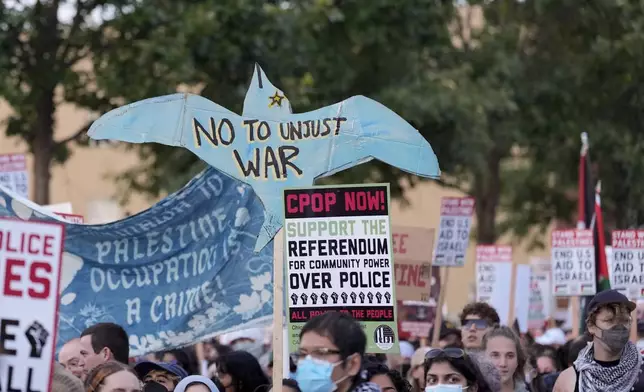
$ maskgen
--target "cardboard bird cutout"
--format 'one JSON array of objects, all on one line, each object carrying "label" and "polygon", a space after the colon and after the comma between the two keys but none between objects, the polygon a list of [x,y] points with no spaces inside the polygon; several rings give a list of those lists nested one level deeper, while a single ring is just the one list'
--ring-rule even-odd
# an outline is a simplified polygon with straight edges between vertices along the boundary
[{"label": "cardboard bird cutout", "polygon": [[293,114],[288,100],[282,91],[274,87],[257,64],[244,103],[243,112],[240,116],[201,96],[190,94],[175,94],[144,100],[110,111],[94,122],[89,131],[89,136],[94,139],[112,139],[135,143],[153,142],[187,148],[210,165],[252,186],[265,206],[264,223],[254,250],[260,250],[272,239],[283,224],[283,188],[311,186],[317,178],[328,176],[373,159],[377,159],[407,172],[424,177],[437,178],[441,175],[437,159],[430,145],[419,132],[398,115],[380,103],[362,96],[355,96],[341,102],[309,112]]}]

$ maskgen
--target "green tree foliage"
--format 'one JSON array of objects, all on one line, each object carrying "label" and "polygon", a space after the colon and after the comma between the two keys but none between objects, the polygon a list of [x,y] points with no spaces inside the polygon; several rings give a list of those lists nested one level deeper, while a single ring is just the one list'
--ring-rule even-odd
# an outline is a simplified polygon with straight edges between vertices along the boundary
[{"label": "green tree foliage", "polygon": [[600,0],[591,3],[573,0],[526,1],[525,25],[529,42],[525,82],[528,106],[524,111],[526,119],[522,132],[525,136],[525,159],[532,163],[516,174],[506,194],[508,217],[507,227],[522,235],[528,233],[527,229],[535,224],[545,227],[555,218],[571,222],[575,221],[576,185],[580,146],[580,133],[585,131],[589,133],[594,178],[602,180],[602,205],[607,229],[636,227],[644,218],[644,208],[641,202],[644,185],[638,180],[644,173],[644,147],[643,116],[644,90],[640,82],[644,72],[644,34],[644,10],[640,2]]},{"label": "green tree foliage", "polygon": [[101,51],[101,38],[110,24],[92,21],[90,14],[99,12],[109,6],[116,13],[130,5],[128,0],[89,0],[76,2],[75,12],[69,21],[60,20],[61,9],[70,2],[57,0],[43,1],[32,2],[0,2],[0,94],[11,106],[13,113],[7,121],[7,135],[22,138],[34,154],[35,202],[46,205],[49,201],[50,166],[55,162],[64,162],[68,155],[68,144],[83,135],[88,127],[84,126],[67,139],[54,140],[54,114],[56,106],[63,101],[96,111],[105,111],[113,106],[108,96],[97,93],[94,76],[81,64],[91,53]]}]

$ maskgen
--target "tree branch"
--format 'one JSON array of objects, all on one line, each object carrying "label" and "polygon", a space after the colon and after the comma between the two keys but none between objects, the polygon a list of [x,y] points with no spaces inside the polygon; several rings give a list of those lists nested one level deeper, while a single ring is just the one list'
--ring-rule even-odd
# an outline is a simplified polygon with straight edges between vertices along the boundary
[{"label": "tree branch", "polygon": [[78,139],[85,134],[86,134],[90,127],[93,122],[92,120],[91,122],[89,122],[84,126],[80,128],[80,129],[70,136],[59,141],[54,142],[57,147],[58,146],[64,145],[70,142]]}]

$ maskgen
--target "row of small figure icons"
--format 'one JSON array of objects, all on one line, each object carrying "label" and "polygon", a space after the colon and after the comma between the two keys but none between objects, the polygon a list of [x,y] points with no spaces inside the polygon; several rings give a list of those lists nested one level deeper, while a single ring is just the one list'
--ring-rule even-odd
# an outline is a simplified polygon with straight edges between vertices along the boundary
[{"label": "row of small figure icons", "polygon": [[299,294],[293,293],[290,297],[292,301],[292,305],[307,305],[310,299],[311,304],[316,305],[320,300],[322,304],[328,304],[330,298],[333,304],[337,304],[340,298],[346,304],[350,298],[353,304],[359,303],[363,304],[366,303],[373,304],[375,299],[377,304],[382,304],[384,299],[386,304],[390,304],[393,296],[387,291],[384,295],[379,292],[374,293],[370,291],[365,294],[365,292],[361,292],[357,295],[355,291],[348,294],[345,291],[340,294],[333,292],[329,295],[325,292],[318,296],[315,292],[309,295],[305,293]]}]

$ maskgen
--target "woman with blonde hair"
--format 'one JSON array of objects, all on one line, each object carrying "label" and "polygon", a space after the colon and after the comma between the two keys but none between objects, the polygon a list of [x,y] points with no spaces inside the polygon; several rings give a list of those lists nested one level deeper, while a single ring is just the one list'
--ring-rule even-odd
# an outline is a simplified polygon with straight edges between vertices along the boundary
[{"label": "woman with blonde hair", "polygon": [[522,347],[520,339],[512,328],[504,326],[498,326],[487,332],[483,338],[483,347],[486,355],[500,373],[501,379],[501,387],[500,392],[524,392],[528,391],[527,387],[525,383],[524,369],[527,359]]}]

